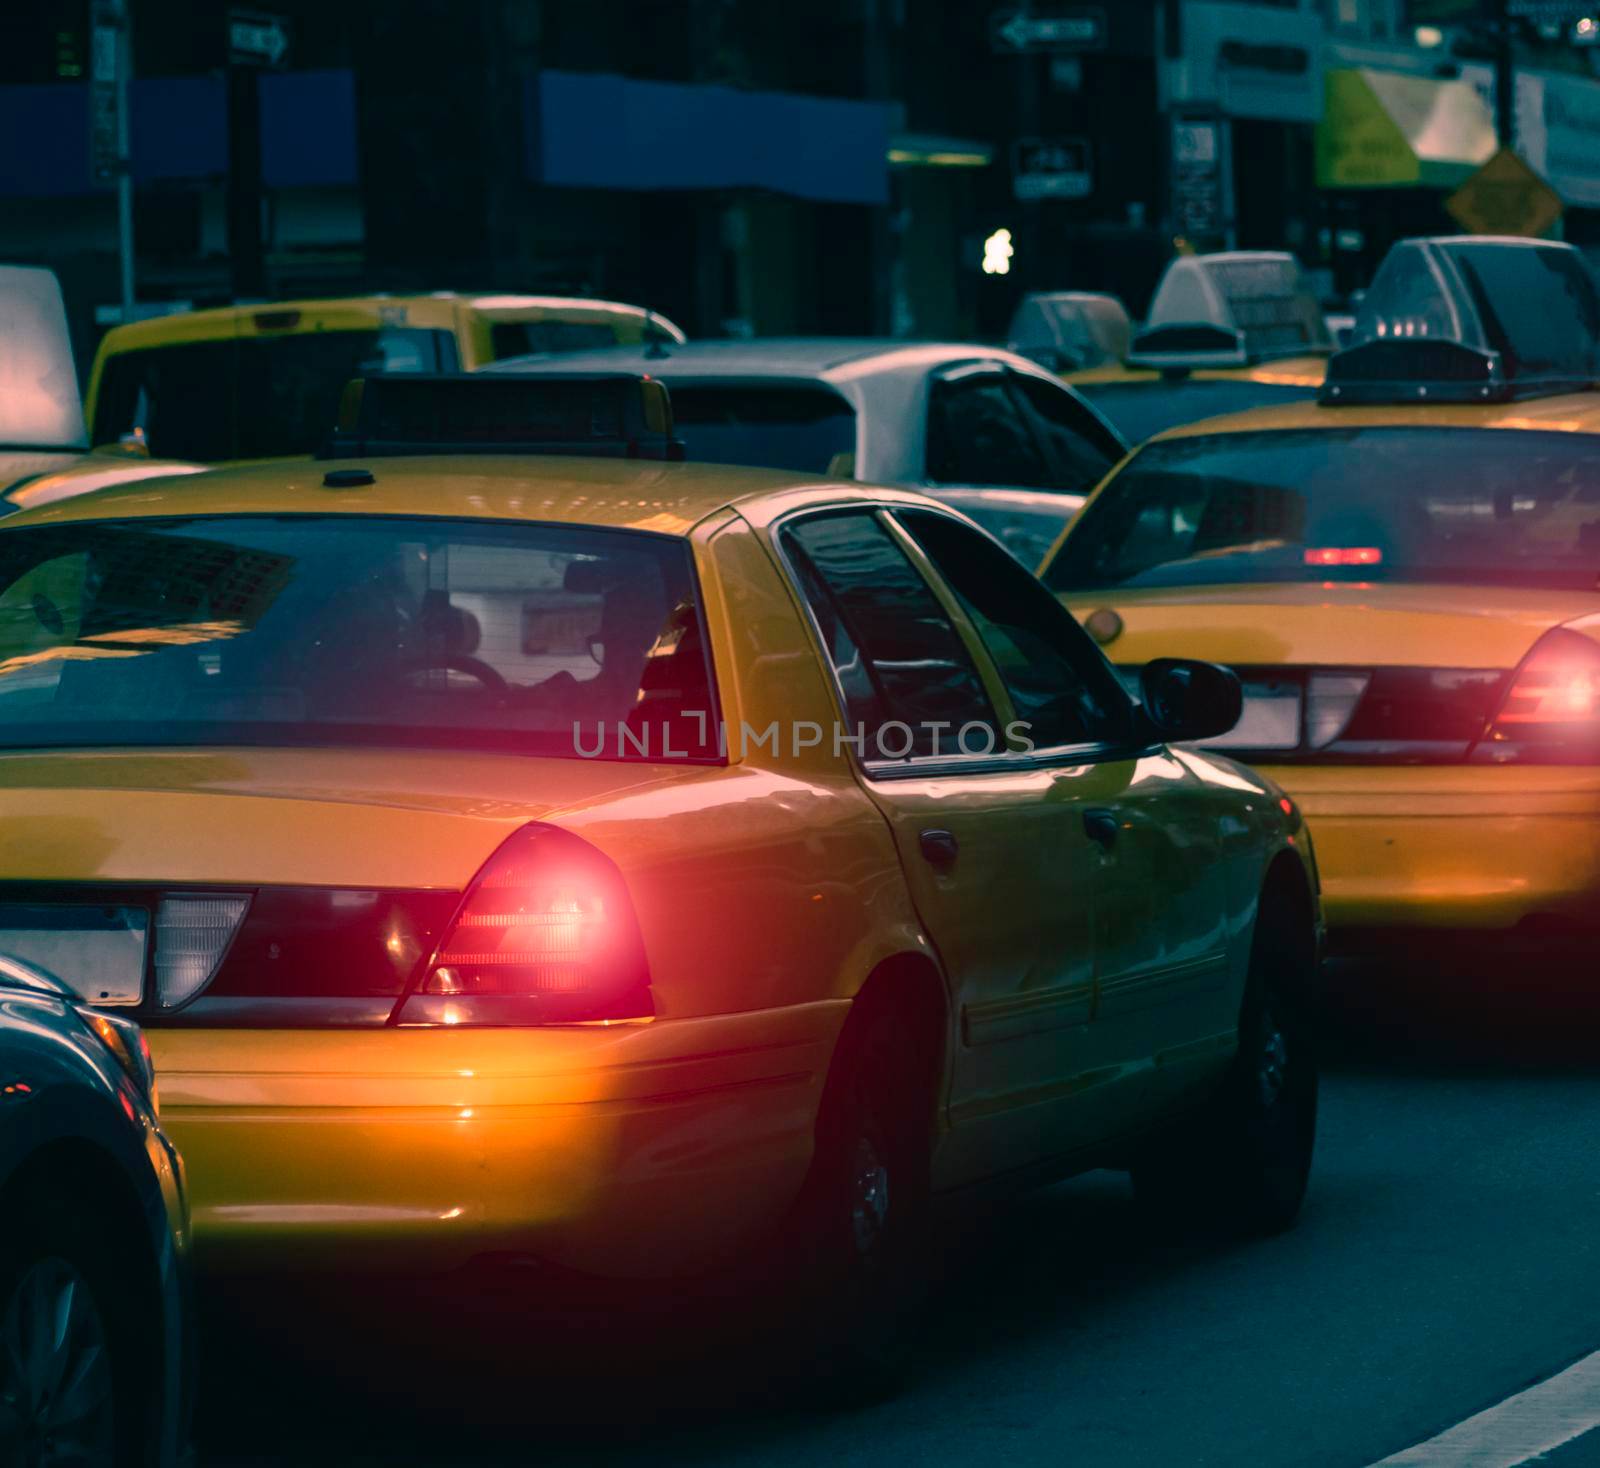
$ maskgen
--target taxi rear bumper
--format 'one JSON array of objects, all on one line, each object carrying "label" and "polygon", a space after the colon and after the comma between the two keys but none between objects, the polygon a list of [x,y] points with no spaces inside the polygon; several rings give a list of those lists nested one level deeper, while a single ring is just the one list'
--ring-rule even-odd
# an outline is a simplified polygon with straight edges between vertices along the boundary
[{"label": "taxi rear bumper", "polygon": [[788,1209],[810,1162],[815,1117],[828,1062],[849,1002],[831,1001],[745,1014],[628,1024],[533,1029],[151,1030],[167,1130],[185,1155],[191,1180],[196,1258],[202,1268],[342,1267],[450,1270],[486,1254],[522,1254],[588,1274],[664,1279],[706,1267]]},{"label": "taxi rear bumper", "polygon": [[1301,766],[1268,767],[1261,770],[1294,797],[1306,818],[1315,846],[1327,919],[1334,945],[1355,931],[1426,930],[1489,934],[1533,927],[1600,929],[1600,768],[1570,766]]}]

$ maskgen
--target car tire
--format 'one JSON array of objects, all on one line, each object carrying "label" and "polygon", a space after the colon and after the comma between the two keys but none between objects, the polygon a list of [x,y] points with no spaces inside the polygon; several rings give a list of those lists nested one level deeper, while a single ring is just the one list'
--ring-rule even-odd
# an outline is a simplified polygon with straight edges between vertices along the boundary
[{"label": "car tire", "polygon": [[902,1384],[907,1364],[910,1324],[924,1294],[933,1096],[922,1065],[899,1017],[889,1009],[861,1015],[842,1034],[819,1108],[813,1164],[793,1220],[798,1233],[800,1312],[807,1324],[807,1345],[837,1401],[869,1401],[891,1394]]},{"label": "car tire", "polygon": [[[141,1310],[135,1282],[129,1281],[122,1243],[92,1219],[85,1204],[46,1188],[33,1188],[30,1195],[8,1201],[0,1228],[0,1461],[23,1468],[47,1468],[69,1463],[78,1468],[145,1468],[155,1462],[154,1352],[146,1336],[153,1324]],[[54,1330],[39,1329],[46,1316],[57,1322]]]},{"label": "car tire", "polygon": [[1238,1049],[1222,1086],[1202,1112],[1146,1150],[1131,1169],[1136,1196],[1163,1228],[1198,1222],[1249,1234],[1273,1234],[1289,1228],[1297,1218],[1307,1189],[1314,1147],[1318,1097],[1318,1078],[1305,954],[1313,950],[1285,911],[1265,909],[1258,923],[1239,1023]]}]

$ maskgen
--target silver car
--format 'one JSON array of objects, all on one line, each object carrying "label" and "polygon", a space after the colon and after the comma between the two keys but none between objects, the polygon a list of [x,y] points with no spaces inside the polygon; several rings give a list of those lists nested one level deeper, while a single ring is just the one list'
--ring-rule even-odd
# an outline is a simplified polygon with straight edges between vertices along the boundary
[{"label": "silver car", "polygon": [[771,339],[709,341],[508,359],[483,370],[516,373],[642,372],[668,385],[676,427],[689,460],[766,467],[913,489],[937,496],[962,493],[962,508],[974,514],[971,493],[994,489],[1070,495],[1073,510],[1126,451],[1126,443],[1102,416],[1060,378],[1015,352],[980,345],[849,339]]}]

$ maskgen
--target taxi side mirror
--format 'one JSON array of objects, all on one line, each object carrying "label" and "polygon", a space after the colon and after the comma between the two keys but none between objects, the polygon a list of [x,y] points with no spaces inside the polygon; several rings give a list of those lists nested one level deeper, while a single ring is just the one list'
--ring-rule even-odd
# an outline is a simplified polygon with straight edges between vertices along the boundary
[{"label": "taxi side mirror", "polygon": [[1243,712],[1242,689],[1238,676],[1228,668],[1198,660],[1165,658],[1152,660],[1141,672],[1141,700],[1147,716],[1158,735],[1167,742],[1198,742],[1225,734],[1236,726]]}]

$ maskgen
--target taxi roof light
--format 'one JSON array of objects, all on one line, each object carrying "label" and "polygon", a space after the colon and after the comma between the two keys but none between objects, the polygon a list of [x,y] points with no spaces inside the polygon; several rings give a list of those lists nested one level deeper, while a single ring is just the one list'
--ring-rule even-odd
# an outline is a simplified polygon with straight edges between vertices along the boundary
[{"label": "taxi roof light", "polygon": [[1236,251],[1178,257],[1169,264],[1156,290],[1145,329],[1135,335],[1127,361],[1130,366],[1171,370],[1243,366],[1270,359],[1330,352],[1332,343],[1323,314],[1296,257],[1289,253]]},{"label": "taxi roof light", "polygon": [[1362,303],[1348,347],[1332,356],[1320,400],[1326,406],[1410,403],[1467,403],[1500,402],[1588,389],[1600,374],[1600,294],[1580,254],[1572,246],[1546,241],[1469,236],[1403,240],[1388,253]]},{"label": "taxi roof light", "polygon": [[539,454],[681,461],[684,449],[676,435],[669,395],[661,381],[639,373],[583,373],[517,376],[406,373],[352,379],[342,392],[337,426],[321,458],[334,459],[430,454]]},{"label": "taxi roof light", "polygon": [[1130,349],[1132,330],[1127,310],[1119,298],[1106,294],[1083,292],[1034,292],[1025,296],[1014,312],[1007,335],[1012,349],[1058,371],[1082,370],[1125,359]]}]

